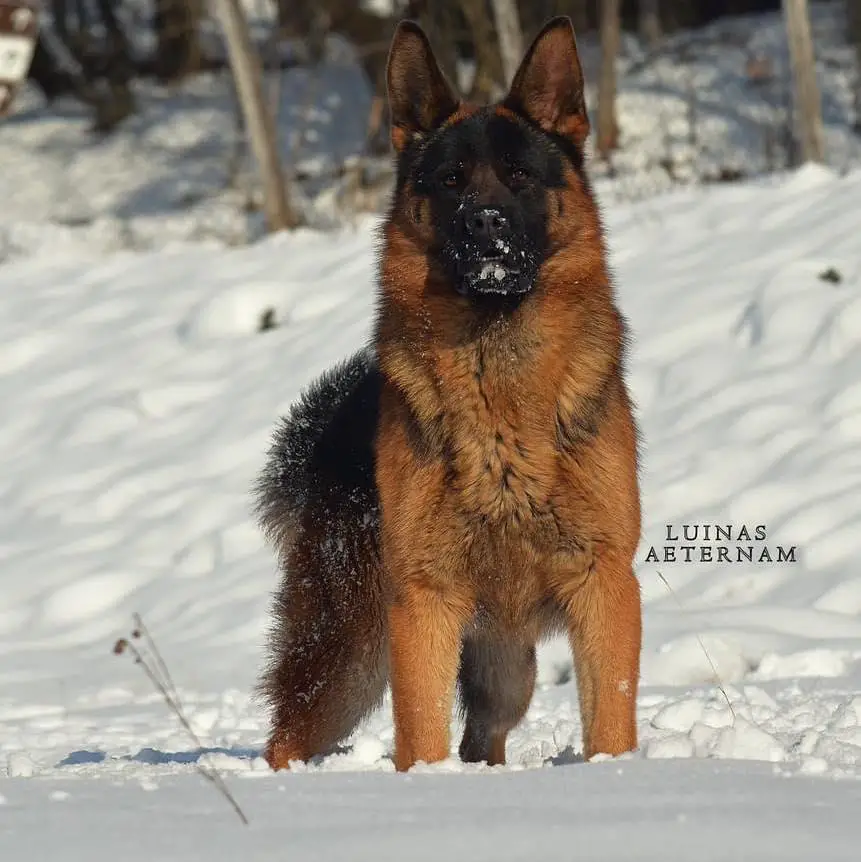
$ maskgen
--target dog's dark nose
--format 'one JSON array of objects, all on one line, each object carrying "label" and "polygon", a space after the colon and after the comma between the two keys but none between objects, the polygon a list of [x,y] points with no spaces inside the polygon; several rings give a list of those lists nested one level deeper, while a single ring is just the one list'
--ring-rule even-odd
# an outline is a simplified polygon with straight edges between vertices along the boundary
[{"label": "dog's dark nose", "polygon": [[467,233],[476,239],[486,241],[507,238],[510,234],[509,220],[496,208],[484,207],[467,212],[465,216]]}]

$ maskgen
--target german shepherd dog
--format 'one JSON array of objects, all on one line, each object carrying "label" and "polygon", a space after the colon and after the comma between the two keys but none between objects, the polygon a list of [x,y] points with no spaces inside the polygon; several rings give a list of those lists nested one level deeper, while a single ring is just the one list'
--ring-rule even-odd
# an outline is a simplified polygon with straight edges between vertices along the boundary
[{"label": "german shepherd dog", "polygon": [[615,304],[598,213],[584,170],[584,146],[589,127],[575,37],[569,18],[551,20],[532,43],[503,102],[483,107],[460,103],[439,68],[425,34],[414,22],[400,23],[388,62],[388,87],[397,170],[396,191],[381,233],[377,318],[372,345],[316,381],[278,428],[256,492],[261,525],[278,553],[283,579],[274,603],[268,663],[259,686],[273,718],[265,757],[275,770],[332,750],[379,704],[391,684],[395,729],[394,760],[397,770],[450,757],[450,716],[457,692],[466,729],[458,752],[464,761],[504,764],[506,736],[526,713],[535,686],[537,641],[554,633],[567,633],[575,661],[585,756],[622,753],[637,746],[635,714],[641,637],[640,593],[631,565],[640,536],[637,435],[624,379],[625,323]]}]

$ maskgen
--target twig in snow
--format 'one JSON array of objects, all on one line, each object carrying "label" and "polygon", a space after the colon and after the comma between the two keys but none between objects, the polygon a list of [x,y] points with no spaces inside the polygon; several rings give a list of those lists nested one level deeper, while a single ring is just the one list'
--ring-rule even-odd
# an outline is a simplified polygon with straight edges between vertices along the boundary
[{"label": "twig in snow", "polygon": [[[114,655],[122,655],[128,653],[133,657],[135,665],[139,665],[184,728],[192,742],[202,754],[204,746],[191,724],[179,699],[176,687],[165,662],[150,633],[139,614],[133,614],[135,626],[129,638],[119,638],[113,648]],[[213,766],[205,766],[199,760],[194,764],[203,777],[214,785],[219,792],[224,796],[244,825],[249,825],[249,821],[241,807],[227,786],[219,772]],[[140,648],[137,642],[142,642]]]},{"label": "twig in snow", "polygon": [[155,666],[165,684],[166,689],[178,709],[182,711],[183,707],[180,701],[177,689],[167,666],[140,614],[134,612],[133,617],[135,628],[132,633],[133,638],[142,638],[149,648],[155,660]]},{"label": "twig in snow", "polygon": [[[704,645],[700,635],[695,634],[697,641],[710,666],[714,676],[715,683],[725,699],[733,718],[733,722],[735,722],[736,716],[734,709],[716,667]],[[684,606],[661,572],[657,570],[657,575],[679,606],[680,610],[685,610]]]}]

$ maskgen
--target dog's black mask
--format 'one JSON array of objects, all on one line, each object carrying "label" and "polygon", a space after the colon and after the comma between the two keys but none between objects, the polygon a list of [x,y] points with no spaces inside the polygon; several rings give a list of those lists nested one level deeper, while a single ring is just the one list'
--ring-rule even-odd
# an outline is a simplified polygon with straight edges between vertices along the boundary
[{"label": "dog's black mask", "polygon": [[560,187],[564,181],[563,157],[547,137],[517,118],[499,115],[491,109],[485,109],[442,130],[423,148],[411,171],[415,193],[427,197],[436,240],[432,252],[458,294],[476,298],[522,296],[532,290],[547,249],[547,223],[546,194],[548,187]]},{"label": "dog's black mask", "polygon": [[509,296],[523,294],[531,290],[537,271],[536,250],[526,231],[522,214],[516,206],[487,205],[467,199],[459,206],[447,240],[441,251],[441,258],[457,291],[464,295],[480,295],[485,294]]}]

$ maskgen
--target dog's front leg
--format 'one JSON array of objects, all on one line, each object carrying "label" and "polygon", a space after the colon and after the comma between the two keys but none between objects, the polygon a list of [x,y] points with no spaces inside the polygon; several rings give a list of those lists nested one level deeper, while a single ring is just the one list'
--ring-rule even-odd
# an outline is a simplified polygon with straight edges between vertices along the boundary
[{"label": "dog's front leg", "polygon": [[636,705],[641,644],[641,606],[639,585],[628,563],[608,555],[596,560],[593,569],[565,598],[569,619],[569,635],[578,683],[583,730],[584,756],[588,759],[598,753],[617,755],[637,748]]},{"label": "dog's front leg", "polygon": [[402,586],[389,609],[390,666],[395,732],[395,766],[398,771],[406,771],[418,761],[430,763],[446,759],[450,752],[450,724],[463,630],[471,611],[471,602],[452,591],[412,583]]}]

